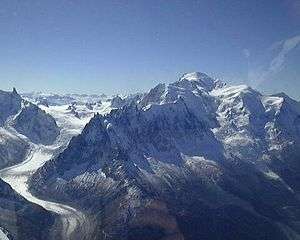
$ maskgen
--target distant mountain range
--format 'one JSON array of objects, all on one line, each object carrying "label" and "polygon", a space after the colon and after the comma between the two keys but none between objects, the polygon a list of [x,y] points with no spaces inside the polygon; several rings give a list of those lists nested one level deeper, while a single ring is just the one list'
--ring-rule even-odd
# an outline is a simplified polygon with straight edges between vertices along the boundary
[{"label": "distant mountain range", "polygon": [[108,97],[107,95],[103,94],[98,95],[94,94],[62,94],[48,93],[36,92],[32,92],[30,93],[21,93],[22,97],[26,99],[36,103],[39,104],[47,103],[49,105],[61,105],[72,104],[73,102],[88,103],[93,103],[101,101],[107,99]]}]

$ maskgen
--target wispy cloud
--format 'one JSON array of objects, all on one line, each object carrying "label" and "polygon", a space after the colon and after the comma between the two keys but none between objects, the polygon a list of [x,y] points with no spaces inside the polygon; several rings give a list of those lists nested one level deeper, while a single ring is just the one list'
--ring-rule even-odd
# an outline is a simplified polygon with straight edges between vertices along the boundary
[{"label": "wispy cloud", "polygon": [[283,40],[282,48],[278,55],[271,61],[268,71],[270,73],[276,73],[282,70],[283,65],[289,52],[290,52],[297,47],[300,43],[300,35],[291,38],[284,41]]},{"label": "wispy cloud", "polygon": [[280,41],[273,44],[272,44],[268,50],[273,52],[277,51],[277,53],[265,67],[261,69],[249,69],[248,76],[248,80],[253,87],[257,87],[261,84],[266,81],[272,76],[273,76],[278,73],[282,70],[289,54],[299,46],[300,46],[300,35],[298,35],[291,38]]}]

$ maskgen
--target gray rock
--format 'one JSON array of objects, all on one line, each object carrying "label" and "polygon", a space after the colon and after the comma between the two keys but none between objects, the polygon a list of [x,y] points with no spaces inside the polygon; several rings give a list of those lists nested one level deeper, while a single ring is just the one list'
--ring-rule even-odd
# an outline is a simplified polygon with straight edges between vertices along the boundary
[{"label": "gray rock", "polygon": [[29,144],[27,142],[20,138],[11,134],[3,128],[0,127],[0,169],[19,163],[23,161],[26,155],[29,148]]},{"label": "gray rock", "polygon": [[20,133],[28,137],[32,142],[36,143],[40,143],[48,145],[53,143],[56,139],[59,134],[60,130],[55,121],[53,117],[34,105],[29,103],[22,110],[16,117],[13,122],[12,126]]},{"label": "gray rock", "polygon": [[13,92],[0,91],[0,127],[1,125],[2,127],[8,118],[9,117],[18,113],[21,108],[22,100],[22,99],[18,93],[16,91],[14,87]]}]

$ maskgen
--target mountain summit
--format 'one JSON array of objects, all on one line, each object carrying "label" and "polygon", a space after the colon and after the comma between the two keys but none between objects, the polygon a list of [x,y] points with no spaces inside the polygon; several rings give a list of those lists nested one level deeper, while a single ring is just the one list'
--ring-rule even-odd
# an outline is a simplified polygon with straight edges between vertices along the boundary
[{"label": "mountain summit", "polygon": [[224,86],[225,84],[218,80],[214,79],[210,77],[206,74],[201,72],[190,72],[192,73],[187,73],[183,74],[179,81],[189,81],[198,83],[198,85],[207,91],[211,91],[215,88],[217,87]]}]

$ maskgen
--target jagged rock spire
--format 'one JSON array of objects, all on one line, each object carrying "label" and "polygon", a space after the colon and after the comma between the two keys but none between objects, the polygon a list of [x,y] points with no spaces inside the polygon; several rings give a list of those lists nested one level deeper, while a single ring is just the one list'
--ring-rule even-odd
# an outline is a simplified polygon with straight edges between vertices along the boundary
[{"label": "jagged rock spire", "polygon": [[13,87],[13,91],[11,91],[15,94],[19,94],[18,93],[15,87]]}]

